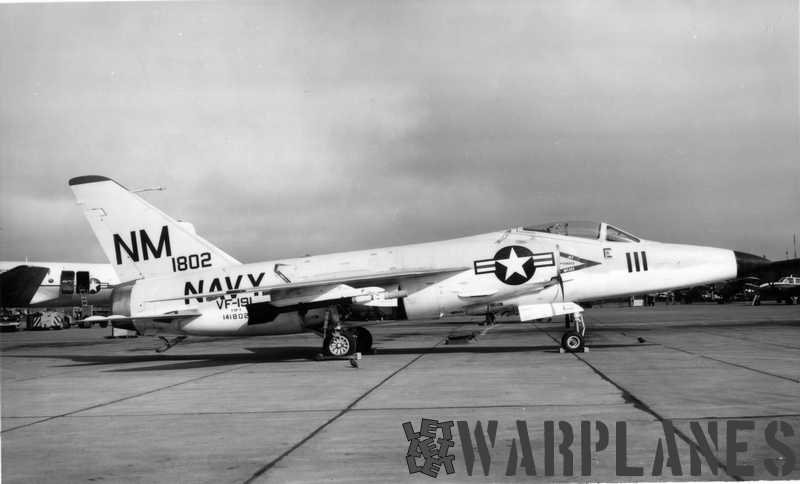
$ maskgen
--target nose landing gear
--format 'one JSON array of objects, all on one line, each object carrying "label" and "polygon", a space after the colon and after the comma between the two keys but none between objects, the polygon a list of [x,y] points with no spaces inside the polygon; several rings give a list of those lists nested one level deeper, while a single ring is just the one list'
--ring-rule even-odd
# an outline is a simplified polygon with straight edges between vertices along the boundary
[{"label": "nose landing gear", "polygon": [[[583,317],[581,313],[566,314],[565,326],[568,330],[563,335],[561,341],[561,347],[559,351],[572,353],[577,352],[584,352],[588,351],[588,347],[585,346],[585,338],[586,326]],[[571,320],[575,325],[575,329],[569,329]]]}]

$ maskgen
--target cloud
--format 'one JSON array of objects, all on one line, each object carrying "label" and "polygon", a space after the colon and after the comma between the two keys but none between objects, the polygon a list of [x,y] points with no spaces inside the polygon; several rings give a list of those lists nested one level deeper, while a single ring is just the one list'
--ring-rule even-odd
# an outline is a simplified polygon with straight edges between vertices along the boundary
[{"label": "cloud", "polygon": [[[797,19],[795,3],[563,2],[440,2],[416,3],[342,2],[335,9],[316,2],[255,4],[137,4],[3,5],[0,9],[0,77],[5,95],[0,108],[0,258],[102,259],[65,183],[72,176],[95,173],[110,176],[131,188],[164,184],[168,190],[144,195],[170,214],[192,221],[200,232],[241,260],[254,260],[431,240],[556,219],[608,219],[648,238],[733,247],[778,257],[800,225],[800,170],[798,166]],[[51,244],[49,233],[69,234],[70,243]]]}]

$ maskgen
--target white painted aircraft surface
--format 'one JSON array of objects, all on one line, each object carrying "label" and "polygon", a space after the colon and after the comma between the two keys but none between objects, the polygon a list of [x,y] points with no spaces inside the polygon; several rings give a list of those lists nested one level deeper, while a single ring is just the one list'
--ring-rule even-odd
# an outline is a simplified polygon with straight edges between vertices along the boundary
[{"label": "white painted aircraft surface", "polygon": [[[606,223],[584,222],[562,222],[506,229],[452,240],[242,264],[108,177],[83,175],[68,182],[120,280],[131,280],[114,287],[112,324],[163,338],[166,349],[188,335],[242,336],[283,334],[311,331],[323,336],[323,352],[336,357],[370,349],[373,340],[364,323],[342,317],[352,311],[377,308],[391,309],[399,319],[417,320],[471,314],[493,319],[495,313],[515,312],[523,322],[564,314],[576,324],[562,338],[563,349],[576,352],[584,347],[585,327],[578,302],[669,290],[735,278],[752,256],[726,249],[648,241]],[[166,340],[165,334],[179,335],[173,340]]]}]

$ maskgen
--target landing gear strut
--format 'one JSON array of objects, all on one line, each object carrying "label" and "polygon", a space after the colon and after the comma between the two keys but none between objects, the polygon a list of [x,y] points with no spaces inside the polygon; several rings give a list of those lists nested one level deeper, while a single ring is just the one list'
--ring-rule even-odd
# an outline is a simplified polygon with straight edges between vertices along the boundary
[{"label": "landing gear strut", "polygon": [[[566,315],[565,325],[568,330],[562,335],[561,344],[562,351],[571,353],[585,351],[585,334],[586,328],[582,313],[575,313]],[[575,323],[575,330],[569,329],[571,320]]]},{"label": "landing gear strut", "polygon": [[178,344],[187,338],[187,336],[182,336],[184,335],[175,337],[171,340],[163,336],[157,337],[163,342],[163,346],[158,347],[155,351],[158,353],[161,353],[166,351]]}]

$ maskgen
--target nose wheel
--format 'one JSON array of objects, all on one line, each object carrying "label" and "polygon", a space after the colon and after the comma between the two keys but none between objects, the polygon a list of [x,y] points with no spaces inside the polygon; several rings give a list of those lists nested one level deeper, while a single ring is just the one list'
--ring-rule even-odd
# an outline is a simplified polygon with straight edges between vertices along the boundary
[{"label": "nose wheel", "polygon": [[561,341],[561,347],[564,351],[572,353],[573,352],[581,352],[584,348],[584,338],[577,331],[571,330],[563,334]]},{"label": "nose wheel", "polygon": [[574,321],[575,325],[575,329],[570,329],[564,333],[561,339],[561,351],[570,353],[588,351],[588,348],[585,347],[585,338],[586,326],[583,317],[581,313],[575,313],[566,315],[566,327],[570,328],[570,321]]}]

